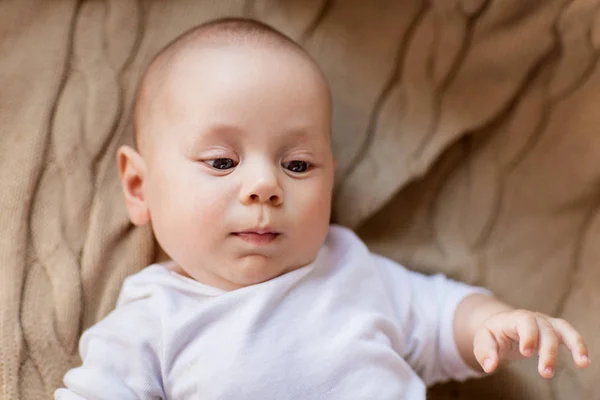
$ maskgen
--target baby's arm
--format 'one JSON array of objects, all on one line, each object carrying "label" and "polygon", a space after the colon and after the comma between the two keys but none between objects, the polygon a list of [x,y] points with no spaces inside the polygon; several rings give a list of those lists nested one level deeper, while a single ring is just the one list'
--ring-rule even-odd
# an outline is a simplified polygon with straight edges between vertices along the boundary
[{"label": "baby's arm", "polygon": [[55,391],[55,399],[64,400],[99,399],[158,399],[165,398],[162,388],[160,367],[158,361],[160,326],[156,317],[150,313],[144,299],[120,307],[100,322],[84,333],[80,342],[80,351],[83,364],[79,367],[71,370],[63,377],[66,388]]},{"label": "baby's arm", "polygon": [[476,293],[489,293],[486,289],[472,287],[449,279],[442,275],[427,276],[410,271],[389,259],[377,255],[373,255],[383,282],[387,289],[398,319],[398,328],[401,333],[402,338],[395,347],[398,352],[421,378],[427,386],[452,379],[461,381],[470,378],[485,375],[480,367],[474,368],[466,364],[461,356],[454,337],[454,318],[457,307],[465,298]]},{"label": "baby's arm", "polygon": [[538,372],[544,377],[549,378],[553,376],[556,364],[559,344],[563,343],[570,349],[575,363],[579,367],[584,368],[590,364],[586,345],[581,335],[566,321],[539,313],[523,310],[516,310],[491,296],[480,294],[471,294],[461,301],[456,309],[454,324],[454,336],[461,355],[467,364],[474,368],[482,367],[487,372],[493,372],[501,361],[530,357],[538,351],[539,355]]}]

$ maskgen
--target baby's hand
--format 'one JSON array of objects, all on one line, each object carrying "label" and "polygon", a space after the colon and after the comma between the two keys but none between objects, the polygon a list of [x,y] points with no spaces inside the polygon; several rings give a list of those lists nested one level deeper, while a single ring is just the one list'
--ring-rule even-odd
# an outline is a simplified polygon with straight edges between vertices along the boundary
[{"label": "baby's hand", "polygon": [[570,349],[576,366],[583,368],[589,366],[590,362],[586,345],[581,335],[565,320],[550,317],[540,313],[524,310],[503,311],[493,315],[486,320],[483,327],[476,334],[474,340],[474,354],[477,360],[484,370],[489,373],[495,370],[502,360],[514,360],[532,356],[537,351],[539,355],[538,370],[542,377],[551,378],[554,374],[559,346],[562,342]]}]

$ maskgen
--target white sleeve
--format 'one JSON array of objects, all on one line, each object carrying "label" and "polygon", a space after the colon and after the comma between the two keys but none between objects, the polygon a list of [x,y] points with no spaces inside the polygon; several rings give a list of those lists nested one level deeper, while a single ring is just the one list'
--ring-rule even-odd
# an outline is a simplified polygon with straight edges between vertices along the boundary
[{"label": "white sleeve", "polygon": [[162,386],[162,376],[159,362],[161,326],[157,316],[153,316],[149,309],[148,301],[141,300],[119,307],[105,318],[84,333],[80,341],[79,348],[83,364],[67,372],[64,378],[66,388],[58,389],[55,393],[55,400],[84,399],[88,400],[115,399],[166,399]]},{"label": "white sleeve", "polygon": [[462,381],[469,378],[483,376],[484,372],[472,370],[461,357],[455,341],[453,325],[456,308],[462,299],[471,293],[482,293],[491,294],[488,290],[467,285],[450,279],[440,274],[429,276],[410,271],[393,261],[374,254],[378,269],[382,272],[384,282],[392,297],[401,328],[405,336],[401,351],[403,357],[428,386],[449,380]]}]

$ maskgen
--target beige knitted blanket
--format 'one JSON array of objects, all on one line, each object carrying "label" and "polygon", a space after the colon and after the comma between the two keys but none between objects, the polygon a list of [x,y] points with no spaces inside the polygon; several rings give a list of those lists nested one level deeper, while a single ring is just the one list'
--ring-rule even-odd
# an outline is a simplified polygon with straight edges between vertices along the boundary
[{"label": "beige knitted blanket", "polygon": [[512,304],[566,317],[589,338],[593,365],[588,371],[575,371],[565,351],[554,379],[548,382],[536,375],[535,360],[516,363],[488,379],[433,388],[433,399],[600,399],[597,377],[600,373],[600,290],[600,215],[600,68],[597,62],[600,43],[600,0],[245,0],[119,0],[85,1],[3,0],[0,4],[0,399],[50,399],[66,370],[78,363],[77,344],[80,333],[111,310],[123,278],[153,260],[155,250],[150,231],[129,225],[117,180],[114,152],[119,144],[131,141],[131,104],[136,82],[151,56],[172,37],[205,20],[226,15],[251,16],[270,23],[297,40],[320,62],[330,81],[334,97],[334,147],[339,164],[334,209],[336,221],[355,228],[373,249],[425,273],[440,271],[468,282],[487,286]]}]

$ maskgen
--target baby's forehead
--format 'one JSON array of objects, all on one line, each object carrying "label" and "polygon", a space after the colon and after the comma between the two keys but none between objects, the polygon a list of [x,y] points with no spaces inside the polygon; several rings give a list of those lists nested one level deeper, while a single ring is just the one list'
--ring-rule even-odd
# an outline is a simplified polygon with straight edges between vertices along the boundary
[{"label": "baby's forehead", "polygon": [[[198,78],[197,68],[201,64],[218,71],[223,67],[224,59],[216,56],[220,51],[227,50],[240,57],[246,55],[246,59],[235,60],[242,65],[251,62],[253,57],[258,57],[254,51],[261,51],[259,58],[265,55],[276,64],[295,65],[303,65],[307,68],[297,70],[304,74],[309,73],[317,77],[316,83],[323,88],[319,89],[327,98],[327,103],[331,101],[328,86],[318,66],[297,44],[281,34],[254,22],[242,21],[234,21],[230,27],[228,21],[224,23],[225,28],[219,24],[205,28],[201,27],[184,35],[163,49],[153,60],[140,83],[134,116],[136,142],[142,141],[147,129],[143,129],[144,123],[155,114],[153,108],[161,108],[164,104],[159,107],[152,107],[164,102],[165,94],[178,95],[172,83],[176,82],[184,89],[187,84],[186,78]],[[292,62],[286,64],[285,60]]]},{"label": "baby's forehead", "polygon": [[278,56],[288,59],[291,55],[302,58],[306,62],[315,63],[300,46],[284,35],[257,21],[235,20],[230,22],[216,23],[198,27],[183,35],[162,49],[153,59],[146,73],[147,81],[163,78],[173,71],[173,67],[181,66],[200,59],[206,62],[211,62],[210,50],[228,49],[236,51],[253,50],[259,50],[272,56]]},{"label": "baby's forehead", "polygon": [[[219,43],[209,42],[190,45],[153,63],[141,81],[137,102],[142,103],[156,99],[166,94],[176,94],[177,90],[184,91],[188,88],[190,81],[203,81],[207,84],[217,75],[224,76],[226,82],[234,81],[243,70],[262,61],[265,66],[264,74],[268,74],[272,66],[278,66],[287,70],[293,70],[297,77],[304,79],[311,76],[313,84],[322,86],[325,94],[329,97],[329,88],[318,67],[302,53],[293,48],[283,48],[275,46],[271,43],[265,45],[253,43]],[[231,75],[227,77],[227,71],[231,71]],[[139,106],[139,111],[145,109]]]}]

